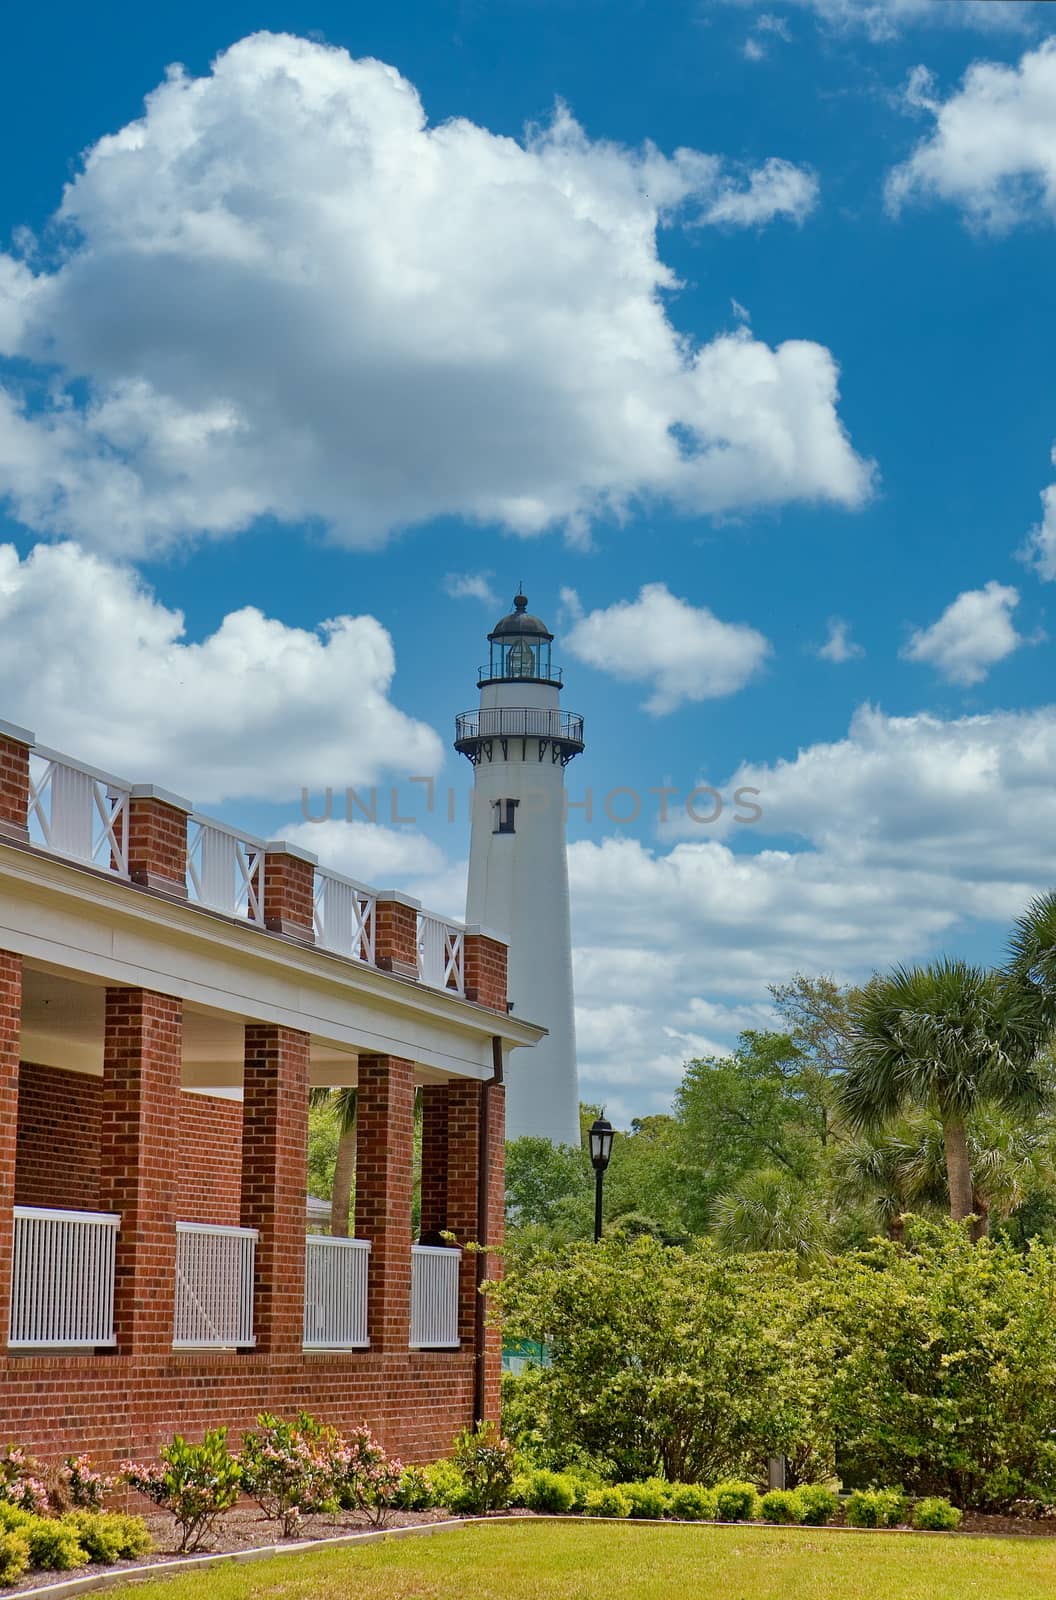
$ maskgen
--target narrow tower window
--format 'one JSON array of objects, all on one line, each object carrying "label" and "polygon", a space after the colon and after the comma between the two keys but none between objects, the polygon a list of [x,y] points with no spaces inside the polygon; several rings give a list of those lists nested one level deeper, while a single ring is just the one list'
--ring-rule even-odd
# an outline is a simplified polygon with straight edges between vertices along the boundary
[{"label": "narrow tower window", "polygon": [[493,832],[497,834],[513,834],[515,830],[515,810],[519,803],[518,799],[501,799],[493,802],[495,814]]}]

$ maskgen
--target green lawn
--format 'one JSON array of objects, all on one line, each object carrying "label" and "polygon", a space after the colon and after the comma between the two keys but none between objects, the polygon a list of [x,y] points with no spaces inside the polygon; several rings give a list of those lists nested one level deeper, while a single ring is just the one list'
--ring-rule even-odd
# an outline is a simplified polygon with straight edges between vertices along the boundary
[{"label": "green lawn", "polygon": [[821,1531],[636,1524],[543,1523],[526,1520],[395,1540],[359,1548],[300,1554],[147,1582],[128,1591],[137,1600],[458,1600],[695,1600],[943,1600],[1037,1600],[1056,1595],[1056,1538],[1002,1540],[924,1535],[845,1534]]}]

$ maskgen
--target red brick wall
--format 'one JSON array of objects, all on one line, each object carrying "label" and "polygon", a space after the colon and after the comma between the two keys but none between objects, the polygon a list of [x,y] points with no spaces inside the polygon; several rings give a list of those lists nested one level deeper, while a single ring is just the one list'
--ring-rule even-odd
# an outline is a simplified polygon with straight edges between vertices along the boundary
[{"label": "red brick wall", "polygon": [[464,941],[464,969],[466,998],[476,1002],[503,1015],[507,1015],[507,946],[501,942],[484,935],[467,934]]},{"label": "red brick wall", "polygon": [[211,1426],[229,1425],[233,1444],[263,1409],[290,1416],[303,1408],[345,1430],[366,1421],[388,1449],[406,1461],[425,1461],[449,1453],[455,1433],[472,1421],[473,1363],[472,1352],[395,1352],[384,1355],[372,1351],[299,1355],[169,1353],[155,1358],[115,1355],[52,1357],[0,1357],[0,1439],[21,1444],[44,1461],[57,1461],[73,1450],[84,1450],[102,1464],[116,1464],[130,1457],[151,1457],[176,1430],[197,1439]]},{"label": "red brick wall", "polygon": [[134,882],[186,895],[187,816],[185,812],[156,798],[141,796],[131,798],[129,805],[128,855],[130,876]]},{"label": "red brick wall", "polygon": [[422,1088],[421,1201],[421,1232],[424,1236],[447,1228],[447,1143],[448,1137],[447,1084],[429,1084]]},{"label": "red brick wall", "polygon": [[27,746],[0,735],[0,831],[14,832],[24,837],[27,823],[29,784],[29,751]]},{"label": "red brick wall", "polygon": [[177,1205],[179,1220],[233,1226],[240,1225],[242,1116],[242,1103],[183,1091],[178,1104],[178,1136],[179,1166],[177,1186]]},{"label": "red brick wall", "polygon": [[[18,1105],[18,1158],[15,1204],[48,1207],[99,1208],[99,1145],[103,1087],[101,1079],[24,1061],[20,1067]],[[240,1214],[242,1104],[181,1091],[177,1108],[177,1212],[179,1220],[238,1226]]]},{"label": "red brick wall", "polygon": [[407,1351],[410,1328],[410,1293],[414,1098],[413,1063],[400,1058],[360,1056],[358,1066],[355,1237],[372,1241],[368,1294],[368,1332],[373,1350],[402,1355]]},{"label": "red brick wall", "polygon": [[18,1118],[18,1162],[16,1178],[16,1205],[97,1210],[99,1206],[99,1149],[102,1090],[102,1079],[24,1061],[20,1067]]}]

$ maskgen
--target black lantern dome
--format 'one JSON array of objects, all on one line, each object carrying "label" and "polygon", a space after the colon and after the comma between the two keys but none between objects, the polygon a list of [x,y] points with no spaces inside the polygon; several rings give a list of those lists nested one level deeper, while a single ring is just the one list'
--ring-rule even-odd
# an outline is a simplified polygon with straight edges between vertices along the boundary
[{"label": "black lantern dome", "polygon": [[542,620],[527,611],[528,600],[524,592],[519,592],[514,598],[514,609],[499,621],[488,637],[490,647],[490,661],[481,671],[480,682],[533,680],[560,685],[561,671],[552,669],[551,648],[554,637]]}]

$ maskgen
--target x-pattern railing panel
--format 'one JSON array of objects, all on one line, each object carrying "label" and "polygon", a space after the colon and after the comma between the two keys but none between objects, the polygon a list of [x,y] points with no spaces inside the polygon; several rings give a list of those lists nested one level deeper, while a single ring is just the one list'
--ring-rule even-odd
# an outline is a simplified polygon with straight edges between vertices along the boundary
[{"label": "x-pattern railing panel", "polygon": [[48,850],[123,877],[128,877],[128,834],[130,786],[108,774],[74,763],[60,754],[38,748],[31,753],[28,820],[31,841]]},{"label": "x-pattern railing panel", "polygon": [[259,924],[264,920],[263,868],[264,843],[208,818],[193,816],[189,820],[187,867],[188,894],[191,899],[212,909]]}]

